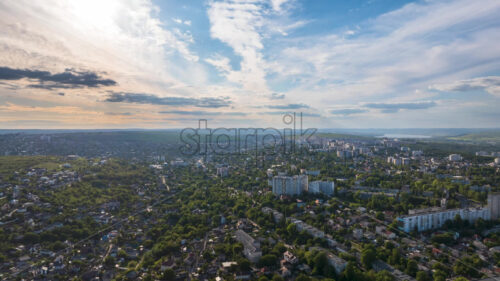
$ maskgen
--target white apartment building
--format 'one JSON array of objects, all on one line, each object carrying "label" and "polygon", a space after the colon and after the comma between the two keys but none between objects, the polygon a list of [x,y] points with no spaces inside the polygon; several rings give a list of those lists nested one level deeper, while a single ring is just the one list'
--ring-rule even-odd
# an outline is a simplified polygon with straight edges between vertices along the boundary
[{"label": "white apartment building", "polygon": [[328,262],[330,265],[334,267],[336,273],[339,274],[344,270],[347,265],[347,262],[341,258],[335,255],[330,252],[327,252],[327,256]]},{"label": "white apartment building", "polygon": [[398,219],[398,224],[400,229],[408,233],[416,228],[418,232],[441,227],[447,220],[453,220],[458,213],[463,220],[467,220],[471,223],[480,218],[484,220],[494,220],[500,218],[500,193],[488,193],[487,207],[475,208],[453,209],[444,209],[432,208],[422,211],[421,210],[415,211],[410,210],[409,215],[400,217]]},{"label": "white apartment building", "polygon": [[308,184],[308,192],[313,193],[322,193],[326,195],[331,196],[333,195],[335,191],[335,187],[334,182],[326,181],[314,181]]},{"label": "white apartment building", "polygon": [[274,195],[300,195],[304,191],[308,190],[308,175],[296,175],[291,177],[287,176],[277,176],[273,177],[272,184],[272,191]]},{"label": "white apartment building", "polygon": [[406,166],[410,165],[410,158],[401,158],[401,165]]},{"label": "white apartment building", "polygon": [[420,232],[441,227],[446,221],[455,219],[456,215],[460,215],[463,220],[467,220],[471,223],[480,218],[486,220],[490,220],[491,216],[490,209],[488,208],[483,207],[479,208],[451,209],[445,210],[424,212],[400,217],[398,219],[398,224],[400,229],[406,232],[410,232],[415,229]]},{"label": "white apartment building", "polygon": [[457,162],[455,161],[460,161],[462,160],[462,156],[459,154],[452,154],[448,156],[448,160],[450,161]]},{"label": "white apartment building", "polygon": [[216,173],[217,176],[223,177],[227,177],[229,174],[229,168],[227,167],[218,167]]},{"label": "white apartment building", "polygon": [[489,193],[488,196],[487,201],[488,207],[490,211],[490,215],[492,220],[498,219],[500,216],[500,193]]},{"label": "white apartment building", "polygon": [[410,159],[408,158],[392,157],[388,157],[387,159],[387,163],[395,165],[395,166],[408,165],[410,164]]},{"label": "white apartment building", "polygon": [[255,263],[259,260],[262,255],[262,253],[260,249],[260,243],[245,232],[241,230],[237,230],[235,233],[236,239],[239,242],[243,244],[244,248],[243,253],[246,258],[252,262]]},{"label": "white apartment building", "polygon": [[412,156],[414,157],[418,157],[423,156],[423,151],[421,150],[414,150],[416,151],[412,151]]}]

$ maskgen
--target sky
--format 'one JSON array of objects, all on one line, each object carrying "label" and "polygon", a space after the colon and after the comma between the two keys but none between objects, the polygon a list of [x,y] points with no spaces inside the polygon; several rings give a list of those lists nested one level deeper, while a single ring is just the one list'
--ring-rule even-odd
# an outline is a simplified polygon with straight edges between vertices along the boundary
[{"label": "sky", "polygon": [[263,127],[283,125],[283,114],[302,113],[304,126],[320,128],[499,128],[500,113],[500,0],[393,1],[385,0],[190,0],[105,0],[5,0],[0,2],[0,129],[76,129],[133,128],[152,129],[193,127],[202,119],[207,119],[210,127]]}]

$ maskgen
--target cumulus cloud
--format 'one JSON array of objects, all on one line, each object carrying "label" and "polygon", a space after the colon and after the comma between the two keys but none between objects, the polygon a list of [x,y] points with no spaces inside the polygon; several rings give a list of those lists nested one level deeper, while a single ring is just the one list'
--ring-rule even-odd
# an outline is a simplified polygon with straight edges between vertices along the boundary
[{"label": "cumulus cloud", "polygon": [[68,67],[93,71],[103,71],[108,73],[123,86],[132,86],[138,89],[153,86],[157,89],[174,84],[177,88],[184,86],[182,82],[172,74],[168,63],[173,57],[184,63],[195,63],[200,57],[190,49],[194,41],[188,32],[181,32],[162,21],[159,16],[159,8],[149,0],[135,0],[127,1],[111,0],[103,2],[97,0],[75,1],[48,0],[43,3],[25,0],[5,1],[0,4],[0,51],[5,55],[0,56],[0,64],[13,68],[26,69],[42,68],[53,73],[60,72]]},{"label": "cumulus cloud", "polygon": [[282,6],[287,2],[289,2],[289,0],[271,0],[271,3],[272,7],[274,10],[279,12],[282,11]]},{"label": "cumulus cloud", "polygon": [[88,71],[78,71],[71,69],[67,69],[63,72],[53,74],[47,71],[24,69],[15,69],[7,67],[0,67],[0,80],[19,80],[23,79],[36,80],[39,84],[31,84],[30,87],[37,88],[53,89],[54,88],[77,88],[88,87],[113,86],[117,84],[114,80],[101,78],[98,74]]},{"label": "cumulus cloud", "polygon": [[205,59],[205,63],[206,62],[212,65],[219,71],[227,75],[232,72],[232,69],[230,65],[230,59],[219,54],[217,54],[209,58]]},{"label": "cumulus cloud", "polygon": [[263,49],[262,36],[260,32],[264,22],[262,13],[263,5],[258,1],[242,1],[226,0],[224,1],[213,1],[209,2],[208,16],[210,21],[210,33],[212,37],[225,43],[231,47],[237,55],[241,57],[240,70],[232,70],[225,61],[218,60],[218,63],[224,63],[224,67],[218,67],[219,70],[224,70],[228,81],[237,83],[242,85],[247,89],[262,91],[267,91],[267,86],[265,80],[264,60],[261,51]]},{"label": "cumulus cloud", "polygon": [[[109,1],[90,0],[80,1],[48,0],[43,2],[25,0],[0,1],[0,65],[12,70],[49,72],[41,78],[29,78],[37,73],[25,73],[17,80],[0,79],[0,94],[6,100],[20,98],[27,107],[39,103],[43,99],[36,88],[67,88],[65,97],[56,96],[59,89],[46,97],[52,102],[91,108],[102,106],[99,118],[107,111],[129,111],[131,106],[149,110],[150,125],[157,121],[158,109],[151,110],[151,105],[173,105],[200,108],[226,108],[230,107],[280,111],[306,109],[316,115],[316,110],[334,117],[359,115],[372,117],[363,126],[408,124],[414,116],[415,124],[421,122],[420,110],[437,106],[431,102],[414,105],[414,101],[434,100],[440,106],[442,93],[433,92],[432,98],[417,91],[429,88],[451,92],[483,90],[492,95],[476,95],[463,102],[474,100],[478,109],[474,114],[482,115],[486,106],[498,107],[499,85],[497,76],[500,51],[499,21],[500,3],[496,0],[483,0],[480,4],[466,0],[430,1],[415,1],[383,14],[374,11],[358,22],[345,22],[346,26],[332,25],[316,20],[316,14],[303,13],[297,0],[208,0],[206,4],[209,26],[192,25],[193,33],[188,30],[189,18],[200,16],[198,9],[188,16],[189,9],[184,9],[181,15],[159,10],[151,0]],[[442,110],[427,110],[427,124],[433,125],[437,119],[445,126],[451,124],[465,111],[443,106]],[[108,102],[115,102],[112,110],[109,103],[96,102],[97,91],[88,91],[100,87],[109,87]],[[378,112],[393,113],[405,110],[404,121]],[[467,124],[477,125],[476,119],[466,117]],[[216,77],[207,71],[214,69],[222,76]],[[81,72],[96,75],[93,80]],[[299,27],[305,32],[292,32]],[[319,16],[331,15],[326,11]],[[86,71],[64,70],[68,68]],[[353,122],[345,126],[361,124]],[[67,75],[64,80],[59,74]]]},{"label": "cumulus cloud", "polygon": [[178,18],[173,18],[172,20],[175,22],[179,24],[183,24],[189,26],[191,25],[191,21],[189,20],[185,20],[183,21],[182,19]]},{"label": "cumulus cloud", "polygon": [[500,76],[488,76],[486,77],[481,77],[470,79],[456,81],[452,83],[444,84],[436,84],[429,87],[431,89],[442,91],[451,92],[465,92],[481,90],[488,92],[492,95],[500,97]]},{"label": "cumulus cloud", "polygon": [[107,102],[135,103],[140,104],[165,105],[172,106],[191,106],[196,107],[215,108],[228,107],[232,102],[226,97],[203,97],[199,98],[177,97],[161,97],[156,95],[143,93],[112,92],[108,96],[104,101]]},{"label": "cumulus cloud", "polygon": [[456,0],[452,1],[424,1],[408,4],[400,8],[359,24],[360,28],[356,30],[356,36],[346,36],[341,32],[315,35],[315,34],[276,43],[270,51],[274,60],[269,62],[270,72],[275,75],[276,82],[293,84],[293,89],[286,94],[290,97],[299,96],[307,93],[316,104],[344,101],[362,102],[365,97],[379,98],[390,94],[400,97],[417,89],[423,89],[437,81],[465,78],[498,70],[496,62],[500,57],[500,49],[492,47],[500,44],[500,38],[498,33],[500,5],[499,1],[485,0],[479,6],[467,0]]}]

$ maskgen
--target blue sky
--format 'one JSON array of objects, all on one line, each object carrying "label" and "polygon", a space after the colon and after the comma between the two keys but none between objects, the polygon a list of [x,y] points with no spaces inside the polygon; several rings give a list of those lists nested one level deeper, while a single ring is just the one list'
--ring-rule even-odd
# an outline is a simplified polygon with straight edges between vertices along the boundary
[{"label": "blue sky", "polygon": [[150,1],[146,0],[72,1],[52,0],[48,1],[8,0],[0,2],[0,116],[3,128],[180,128],[195,125],[198,118],[206,118],[216,126],[279,126],[283,112],[304,112],[306,125],[324,128],[383,128],[498,127],[500,99],[500,2],[492,0],[478,2],[462,0],[394,1],[381,0],[355,1],[243,0]]}]

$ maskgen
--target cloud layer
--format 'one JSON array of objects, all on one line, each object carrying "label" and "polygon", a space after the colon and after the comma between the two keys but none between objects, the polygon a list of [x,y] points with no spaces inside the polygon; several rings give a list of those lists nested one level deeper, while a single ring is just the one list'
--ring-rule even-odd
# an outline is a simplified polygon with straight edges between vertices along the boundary
[{"label": "cloud layer", "polygon": [[215,108],[227,107],[232,103],[229,99],[224,97],[220,98],[211,98],[207,97],[197,98],[175,97],[160,97],[156,95],[150,94],[140,93],[136,93],[112,92],[105,100],[106,102],[123,103],[136,103],[141,104],[164,105],[178,107],[192,106],[196,107]]},{"label": "cloud layer", "polygon": [[482,77],[471,79],[462,80],[451,83],[445,84],[439,84],[430,86],[430,89],[449,92],[464,92],[481,91],[485,91],[495,96],[500,97],[500,76],[490,76],[486,77]]},{"label": "cloud layer", "polygon": [[289,111],[303,114],[311,119],[315,127],[399,127],[498,127],[497,112],[500,102],[500,48],[500,3],[496,0],[483,0],[480,4],[467,0],[397,2],[389,5],[384,1],[345,2],[325,1],[319,3],[301,0],[212,0],[204,2],[139,0],[79,1],[48,0],[43,2],[24,0],[0,1],[0,118],[9,126],[25,126],[34,120],[45,120],[49,126],[142,127],[166,127],[202,115],[221,121],[242,122],[241,126],[252,126],[244,122],[280,124],[279,115]]},{"label": "cloud layer", "polygon": [[39,84],[30,84],[29,87],[50,89],[59,88],[76,88],[89,87],[112,86],[116,85],[117,83],[110,79],[104,79],[95,73],[87,71],[77,71],[69,69],[61,73],[52,74],[47,71],[24,69],[14,69],[7,67],[0,67],[0,80],[16,80],[25,79],[36,80]]}]

